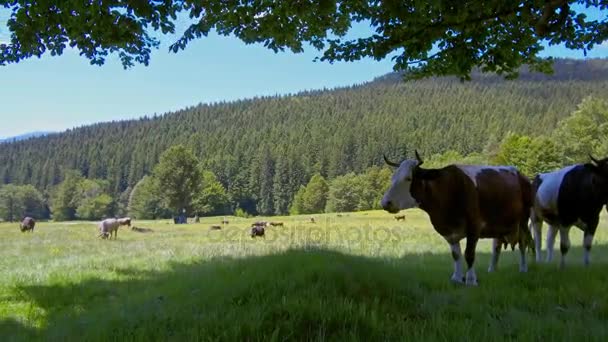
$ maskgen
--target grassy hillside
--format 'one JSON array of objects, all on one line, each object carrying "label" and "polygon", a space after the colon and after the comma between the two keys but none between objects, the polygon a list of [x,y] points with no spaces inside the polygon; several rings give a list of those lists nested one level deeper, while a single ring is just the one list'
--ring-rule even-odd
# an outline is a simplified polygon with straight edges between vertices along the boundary
[{"label": "grassy hillside", "polygon": [[552,131],[558,121],[571,113],[585,96],[608,97],[608,60],[573,61],[560,59],[555,67],[555,75],[550,77],[523,72],[520,80],[510,82],[487,76],[477,76],[473,82],[462,83],[454,79],[438,78],[408,83],[399,82],[395,73],[366,84],[337,89],[301,93],[290,96],[257,98],[227,103],[202,104],[172,113],[135,120],[97,124],[78,128],[59,134],[8,144],[0,144],[0,183],[33,184],[40,189],[47,189],[61,181],[63,168],[77,169],[87,178],[108,179],[115,196],[134,185],[153,168],[162,152],[174,144],[182,143],[191,147],[209,170],[214,172],[237,204],[256,203],[264,190],[264,183],[278,174],[290,178],[288,198],[317,171],[329,179],[352,171],[360,172],[372,165],[382,164],[382,153],[399,158],[417,149],[426,156],[450,149],[464,154],[483,150],[484,146],[499,141],[507,131],[511,131],[534,136]]},{"label": "grassy hillside", "polygon": [[269,228],[265,239],[250,239],[246,227],[254,220],[229,217],[230,225],[222,231],[209,231],[208,226],[219,222],[222,218],[205,218],[201,223],[177,227],[164,221],[134,222],[136,226],[154,229],[150,234],[119,230],[117,241],[98,240],[94,223],[40,223],[33,234],[20,233],[14,224],[0,224],[0,274],[0,335],[3,341],[62,340],[97,341],[120,340],[239,340],[258,341],[301,340],[514,340],[569,340],[604,341],[608,336],[608,295],[604,288],[608,282],[608,226],[603,215],[594,243],[591,268],[582,268],[581,233],[577,229],[570,232],[574,247],[570,253],[568,269],[559,272],[557,263],[536,265],[532,261],[529,273],[520,275],[517,270],[518,251],[503,251],[497,273],[488,274],[490,240],[480,240],[477,267],[480,287],[470,288],[449,284],[452,263],[447,244],[430,227],[427,216],[419,211],[407,212],[407,222],[396,222],[391,215],[381,212],[352,213],[340,218],[335,215],[317,215],[317,224],[306,223],[308,217],[298,216],[272,219],[286,221],[286,228]]}]

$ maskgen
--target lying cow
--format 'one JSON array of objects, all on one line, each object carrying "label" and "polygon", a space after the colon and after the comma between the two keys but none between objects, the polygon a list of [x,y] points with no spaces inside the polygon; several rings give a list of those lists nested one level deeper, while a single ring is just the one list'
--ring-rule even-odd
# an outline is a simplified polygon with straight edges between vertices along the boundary
[{"label": "lying cow", "polygon": [[257,236],[260,236],[265,237],[265,230],[264,226],[255,226],[255,225],[251,227],[251,237],[254,238]]},{"label": "lying cow", "polygon": [[[450,245],[454,262],[454,271],[452,281],[469,285],[477,285],[477,278],[474,268],[475,254],[477,243],[480,238],[493,238],[492,259],[488,271],[495,271],[501,249],[506,243],[519,244],[520,254],[519,272],[527,272],[526,247],[532,245],[530,233],[527,226],[532,202],[532,191],[530,181],[515,168],[508,166],[452,165],[436,169],[421,169],[423,161],[416,150],[416,159],[405,160],[400,163],[393,163],[384,158],[386,163],[397,168],[390,187],[386,192],[381,202],[383,209],[391,213],[396,213],[401,210],[418,207],[427,213],[434,228]],[[468,269],[463,277],[460,242],[462,238],[466,238],[465,257]]]},{"label": "lying cow", "polygon": [[268,224],[274,227],[275,226],[279,226],[283,227],[284,225],[284,223],[282,222],[275,221],[271,222]]},{"label": "lying cow", "polygon": [[134,226],[130,229],[133,231],[142,233],[153,232],[153,230],[148,228],[142,228]]},{"label": "lying cow", "polygon": [[571,165],[552,172],[538,174],[533,181],[533,190],[535,194],[533,210],[531,214],[531,227],[534,233],[536,257],[537,262],[541,262],[541,244],[542,234],[541,229],[544,221],[549,225],[546,239],[547,249],[546,262],[552,261],[554,245],[557,232],[559,231],[561,256],[560,267],[565,267],[565,259],[570,247],[569,231],[573,225],[580,229],[584,232],[583,245],[584,249],[583,264],[588,266],[590,262],[590,252],[594,235],[599,221],[599,214],[608,201],[608,158],[598,160],[589,155],[591,162],[587,163]]},{"label": "lying cow", "polygon": [[267,227],[269,224],[269,222],[265,221],[257,221],[252,224],[252,226]]},{"label": "lying cow", "polygon": [[114,233],[114,239],[117,240],[117,231],[119,227],[124,225],[131,226],[131,219],[128,217],[124,218],[119,219],[113,218],[106,219],[100,222],[98,226],[100,231],[100,233],[98,237],[102,237],[104,239],[113,237],[112,236]]},{"label": "lying cow", "polygon": [[210,230],[220,230],[223,228],[219,225],[211,225],[210,228]]},{"label": "lying cow", "polygon": [[396,215],[394,218],[398,221],[402,220],[405,221],[405,215]]},{"label": "lying cow", "polygon": [[25,217],[21,223],[20,224],[20,228],[21,232],[29,231],[32,232],[34,231],[35,224],[36,224],[35,220],[31,217]]}]

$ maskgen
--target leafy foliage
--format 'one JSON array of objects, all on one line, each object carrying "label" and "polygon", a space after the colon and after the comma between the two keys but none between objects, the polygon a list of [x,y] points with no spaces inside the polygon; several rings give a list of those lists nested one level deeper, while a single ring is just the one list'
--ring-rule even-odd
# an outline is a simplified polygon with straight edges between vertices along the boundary
[{"label": "leafy foliage", "polygon": [[135,186],[129,197],[128,214],[135,219],[157,219],[170,217],[170,213],[162,201],[159,195],[160,191],[157,179],[151,176],[144,176]]},{"label": "leafy foliage", "polygon": [[169,208],[173,210],[175,214],[180,213],[184,210],[191,213],[193,200],[201,190],[201,173],[198,160],[191,150],[182,145],[177,145],[170,148],[161,155],[160,160],[153,173],[158,182],[159,193]]},{"label": "leafy foliage", "polygon": [[[150,29],[173,35],[178,14],[187,14],[192,23],[169,49],[174,52],[184,49],[190,41],[206,36],[212,31],[225,36],[233,35],[248,44],[259,43],[276,52],[288,49],[295,53],[302,52],[306,43],[323,52],[320,61],[356,61],[363,58],[383,59],[393,55],[394,69],[411,71],[408,77],[416,78],[434,75],[455,75],[468,80],[473,67],[515,78],[519,66],[527,64],[538,70],[549,71],[547,61],[537,56],[543,49],[541,42],[564,45],[570,49],[590,49],[608,38],[608,26],[605,13],[608,7],[604,1],[572,0],[510,2],[501,1],[469,0],[456,3],[447,0],[427,1],[381,2],[360,0],[299,2],[285,1],[270,2],[257,0],[220,2],[171,0],[150,2],[133,0],[121,1],[105,0],[92,3],[64,2],[60,4],[19,0],[0,2],[12,12],[7,26],[12,33],[10,44],[0,44],[0,65],[42,55],[48,50],[53,55],[61,55],[67,46],[76,48],[94,64],[103,64],[108,54],[117,52],[125,68],[138,63],[149,64],[151,49],[159,47],[159,41],[151,35]],[[374,33],[347,38],[351,25],[360,22],[369,23]],[[605,15],[599,20],[590,20],[581,12],[582,6],[595,9]]]},{"label": "leafy foliage", "polygon": [[202,189],[199,193],[195,195],[194,202],[194,209],[197,214],[201,215],[221,215],[230,212],[230,200],[223,185],[218,180],[215,174],[207,170],[203,170],[201,174]]},{"label": "leafy foliage", "polygon": [[598,98],[586,97],[579,105],[577,109],[572,115],[561,122],[555,134],[556,138],[564,148],[565,162],[570,163],[585,162],[589,160],[589,155],[608,156],[608,101],[604,98]]},{"label": "leafy foliage", "polygon": [[27,216],[33,217],[37,219],[43,219],[48,218],[48,212],[42,194],[31,185],[27,185],[19,186],[10,184],[0,187],[0,219],[7,221],[15,221],[20,220]]},{"label": "leafy foliage", "polygon": [[329,189],[328,185],[324,177],[317,173],[312,176],[310,181],[305,187],[301,186],[294,198],[290,211],[291,215],[317,213],[322,212],[325,208]]}]

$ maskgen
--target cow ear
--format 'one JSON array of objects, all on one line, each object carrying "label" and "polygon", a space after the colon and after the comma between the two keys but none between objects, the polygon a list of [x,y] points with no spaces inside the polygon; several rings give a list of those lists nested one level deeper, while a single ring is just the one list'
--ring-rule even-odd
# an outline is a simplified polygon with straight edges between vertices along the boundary
[{"label": "cow ear", "polygon": [[419,154],[417,150],[415,150],[415,155],[418,162],[418,166],[422,165],[424,161],[422,159]]}]

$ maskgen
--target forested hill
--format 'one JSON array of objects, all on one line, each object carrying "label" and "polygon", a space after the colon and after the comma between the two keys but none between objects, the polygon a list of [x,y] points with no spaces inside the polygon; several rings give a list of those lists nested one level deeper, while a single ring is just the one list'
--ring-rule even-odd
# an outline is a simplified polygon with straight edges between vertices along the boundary
[{"label": "forested hill", "polygon": [[370,166],[382,164],[382,153],[400,157],[416,148],[425,155],[452,149],[464,154],[483,150],[486,145],[495,144],[509,131],[532,135],[551,132],[559,120],[572,112],[585,96],[594,95],[606,98],[608,94],[608,60],[591,60],[587,61],[557,60],[553,77],[523,72],[519,80],[504,81],[497,77],[476,75],[473,81],[463,83],[455,79],[437,78],[405,83],[399,81],[399,75],[391,74],[362,85],[331,90],[305,92],[290,96],[265,97],[226,103],[202,104],[176,112],[142,119],[98,124],[74,129],[63,133],[11,143],[0,144],[0,183],[30,183],[43,190],[61,181],[62,168],[79,169],[85,177],[108,179],[115,195],[134,185],[153,168],[162,152],[172,145],[180,143],[189,145],[208,168],[214,172],[226,187],[234,203],[255,203],[260,197],[279,189],[283,192],[282,197],[290,200],[301,184],[306,184],[313,173],[317,171],[329,179],[351,171],[360,172]]}]

